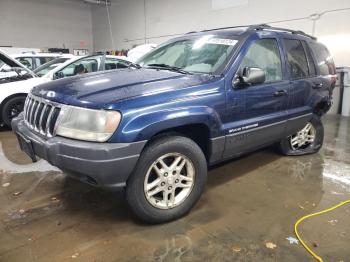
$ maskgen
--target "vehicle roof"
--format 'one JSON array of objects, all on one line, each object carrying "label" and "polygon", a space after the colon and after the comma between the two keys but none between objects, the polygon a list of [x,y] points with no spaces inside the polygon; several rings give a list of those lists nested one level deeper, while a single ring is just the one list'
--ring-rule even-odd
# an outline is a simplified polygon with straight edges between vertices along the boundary
[{"label": "vehicle roof", "polygon": [[14,54],[10,56],[12,57],[16,57],[14,58],[21,57],[57,57],[65,55],[72,55],[70,54],[54,53],[41,53],[29,52],[25,52],[20,54]]},{"label": "vehicle roof", "polygon": [[156,48],[158,44],[142,44],[140,45],[139,45],[131,49],[130,49],[128,53],[136,51],[137,52],[141,51],[148,50]]},{"label": "vehicle roof", "polygon": [[121,60],[127,61],[126,56],[120,56],[110,55],[106,55],[107,58],[115,58]]},{"label": "vehicle roof", "polygon": [[230,37],[231,36],[235,36],[248,35],[253,34],[259,32],[266,32],[274,34],[286,36],[289,38],[300,38],[312,40],[316,40],[315,37],[307,34],[302,31],[289,29],[284,28],[274,27],[264,24],[260,25],[256,25],[238,26],[218,28],[210,29],[197,32],[190,32],[181,37],[189,35],[193,36],[197,36],[211,34]]},{"label": "vehicle roof", "polygon": [[69,54],[63,54],[59,57],[74,57],[77,55]]},{"label": "vehicle roof", "polygon": [[245,32],[246,34],[246,30],[242,29],[231,29],[227,28],[229,29],[219,29],[205,30],[197,32],[190,32],[180,37],[193,36],[198,36],[212,34],[217,35],[230,37],[231,36],[239,36],[244,34]]}]

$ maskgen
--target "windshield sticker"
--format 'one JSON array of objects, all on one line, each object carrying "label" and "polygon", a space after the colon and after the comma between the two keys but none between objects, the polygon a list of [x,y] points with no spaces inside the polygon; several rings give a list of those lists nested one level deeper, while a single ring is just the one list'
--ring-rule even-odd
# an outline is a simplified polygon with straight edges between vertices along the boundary
[{"label": "windshield sticker", "polygon": [[206,42],[208,44],[213,44],[226,45],[233,46],[237,44],[238,40],[229,39],[213,38],[209,38],[211,39],[207,39]]}]

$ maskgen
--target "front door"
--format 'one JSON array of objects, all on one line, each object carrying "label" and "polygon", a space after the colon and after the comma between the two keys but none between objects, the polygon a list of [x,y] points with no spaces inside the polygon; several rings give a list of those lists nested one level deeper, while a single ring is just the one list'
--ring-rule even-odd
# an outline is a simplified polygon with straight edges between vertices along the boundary
[{"label": "front door", "polygon": [[[234,87],[228,90],[227,101],[228,108],[227,112],[226,139],[224,157],[231,157],[276,141],[283,136],[286,123],[286,108],[288,100],[289,85],[289,81],[283,78],[283,67],[280,48],[277,39],[273,38],[267,38],[254,41],[250,46],[242,60],[238,70],[245,68],[259,68],[263,70],[265,74],[265,82],[259,84]],[[241,113],[234,110],[233,103],[237,103],[241,105]],[[240,102],[236,102],[238,98]]]}]

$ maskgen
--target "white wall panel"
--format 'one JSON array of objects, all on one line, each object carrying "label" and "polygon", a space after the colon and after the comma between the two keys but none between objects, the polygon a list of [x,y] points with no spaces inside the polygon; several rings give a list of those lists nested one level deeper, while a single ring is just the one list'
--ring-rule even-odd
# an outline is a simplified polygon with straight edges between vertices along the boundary
[{"label": "white wall panel", "polygon": [[[312,14],[319,13],[332,9],[350,8],[350,0],[292,0],[247,0],[180,0],[176,1],[170,0],[112,0],[110,11],[115,45],[116,49],[128,48],[145,41],[141,39],[146,35],[148,43],[160,43],[168,39],[167,35],[183,34],[187,32],[218,27],[249,24],[268,23],[272,25],[301,30],[311,34],[313,30],[313,21],[307,18]],[[330,13],[325,14],[316,22],[315,35],[321,39],[329,35],[336,35],[342,39],[348,39],[340,36],[350,34],[350,10]],[[96,50],[110,49],[111,45],[107,23],[105,7],[93,6],[92,11],[94,46]],[[338,64],[350,64],[350,54],[342,55],[335,50],[340,49],[331,43],[329,47],[335,55],[335,59]],[[128,42],[124,39],[137,40]],[[144,2],[146,8],[144,13]],[[143,22],[146,21],[146,28]],[[216,1],[216,5],[212,4]]]},{"label": "white wall panel", "polygon": [[69,0],[0,0],[0,45],[5,45],[19,47],[42,48],[48,47],[67,48],[82,48],[82,44],[86,48],[92,50],[92,32],[91,11],[90,6],[79,1]]},{"label": "white wall panel", "polygon": [[212,0],[212,9],[224,9],[229,8],[236,7],[248,4],[248,0]]}]

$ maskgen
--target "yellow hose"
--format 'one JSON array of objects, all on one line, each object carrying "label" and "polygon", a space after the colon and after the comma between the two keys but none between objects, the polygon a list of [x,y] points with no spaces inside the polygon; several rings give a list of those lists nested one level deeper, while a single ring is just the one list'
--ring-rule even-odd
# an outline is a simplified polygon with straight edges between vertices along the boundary
[{"label": "yellow hose", "polygon": [[295,223],[294,230],[297,237],[300,242],[303,246],[316,260],[320,262],[324,262],[323,259],[310,249],[301,238],[298,232],[297,228],[300,223],[304,220],[311,217],[329,212],[335,210],[335,209],[344,205],[350,203],[350,199],[349,199],[334,206],[325,210],[310,214],[305,216],[301,218]]}]

